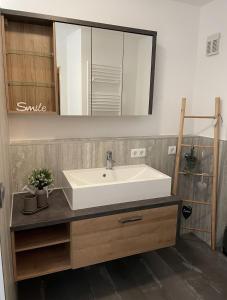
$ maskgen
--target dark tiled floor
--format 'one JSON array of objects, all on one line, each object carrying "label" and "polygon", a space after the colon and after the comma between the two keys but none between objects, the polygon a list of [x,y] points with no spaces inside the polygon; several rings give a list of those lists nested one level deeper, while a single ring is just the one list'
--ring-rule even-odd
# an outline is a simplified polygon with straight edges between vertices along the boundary
[{"label": "dark tiled floor", "polygon": [[117,260],[110,262],[77,270],[63,272],[31,280],[20,282],[18,286],[19,300],[88,300],[92,299],[107,300],[141,300],[145,299],[156,300],[212,300],[227,299],[227,258],[217,252],[213,252],[202,242],[190,235],[178,242],[176,247],[165,249],[144,254]]}]

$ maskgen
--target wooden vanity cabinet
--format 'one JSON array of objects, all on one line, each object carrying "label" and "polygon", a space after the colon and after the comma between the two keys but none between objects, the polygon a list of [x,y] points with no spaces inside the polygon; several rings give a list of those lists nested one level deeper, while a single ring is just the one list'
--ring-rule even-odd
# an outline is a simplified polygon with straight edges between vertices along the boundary
[{"label": "wooden vanity cabinet", "polygon": [[174,245],[176,240],[176,236],[178,209],[178,205],[165,206],[122,213],[117,213],[109,215],[78,220],[66,223],[31,229],[20,230],[12,232],[12,244],[14,268],[15,281],[18,281],[52,273],[69,269],[74,269],[107,261]]},{"label": "wooden vanity cabinet", "polygon": [[177,204],[172,206],[162,207],[137,211],[117,214],[101,217],[72,222],[71,225],[71,262],[72,268],[78,268],[111,260],[123,257],[141,253],[161,248],[172,246],[175,244],[176,238],[177,217],[178,209]]}]

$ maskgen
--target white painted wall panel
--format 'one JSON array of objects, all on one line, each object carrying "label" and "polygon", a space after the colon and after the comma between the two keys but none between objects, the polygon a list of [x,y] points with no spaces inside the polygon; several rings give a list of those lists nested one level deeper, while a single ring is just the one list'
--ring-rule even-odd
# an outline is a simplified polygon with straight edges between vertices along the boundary
[{"label": "white painted wall panel", "polygon": [[[194,98],[193,101],[193,112],[200,114],[214,114],[214,99],[216,96],[220,96],[222,101],[222,113],[223,121],[221,133],[221,139],[227,140],[227,20],[226,16],[227,8],[227,0],[216,0],[201,8],[199,30],[199,42],[198,46],[197,63]],[[214,56],[206,56],[206,42],[208,36],[218,32],[221,33],[220,50],[219,54]],[[213,121],[200,121],[195,121],[194,129],[194,133],[202,136],[213,137]]]},{"label": "white painted wall panel", "polygon": [[[157,57],[153,115],[148,117],[114,117],[110,118],[100,117],[95,118],[79,117],[74,118],[51,116],[30,117],[11,115],[10,120],[10,135],[12,139],[56,138],[71,137],[131,136],[159,135],[168,134],[177,134],[178,128],[181,96],[186,96],[191,100],[194,81],[197,46],[197,39],[199,16],[199,7],[168,0],[95,0],[66,0],[62,6],[62,0],[41,0],[37,1],[21,0],[1,0],[2,7],[6,8],[50,14],[118,25],[154,30],[158,31]],[[192,125],[186,124],[189,133]]]}]

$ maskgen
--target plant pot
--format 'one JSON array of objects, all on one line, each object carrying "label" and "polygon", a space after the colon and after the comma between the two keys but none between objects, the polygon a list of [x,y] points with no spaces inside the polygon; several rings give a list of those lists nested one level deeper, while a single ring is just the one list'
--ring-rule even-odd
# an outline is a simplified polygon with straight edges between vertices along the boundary
[{"label": "plant pot", "polygon": [[30,194],[26,194],[24,197],[24,210],[22,211],[27,212],[32,212],[37,210],[37,196],[35,195]]},{"label": "plant pot", "polygon": [[37,204],[38,208],[40,208],[47,207],[48,205],[47,198],[47,194],[46,190],[37,190],[36,195],[37,193]]}]

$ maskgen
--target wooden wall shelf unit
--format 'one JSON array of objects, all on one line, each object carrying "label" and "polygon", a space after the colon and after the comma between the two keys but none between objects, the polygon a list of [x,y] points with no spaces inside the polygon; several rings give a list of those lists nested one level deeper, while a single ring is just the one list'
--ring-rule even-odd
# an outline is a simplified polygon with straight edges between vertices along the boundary
[{"label": "wooden wall shelf unit", "polygon": [[44,275],[65,270],[70,269],[69,246],[64,244],[63,246],[58,245],[49,247],[32,250],[25,252],[20,252],[17,256],[17,281],[22,280]]},{"label": "wooden wall shelf unit", "polygon": [[69,228],[68,224],[61,224],[59,225],[47,227],[45,229],[41,228],[23,231],[20,231],[15,234],[15,252],[19,252],[45,247],[43,246],[48,246],[60,244],[70,242],[69,232]]},{"label": "wooden wall shelf unit", "polygon": [[36,23],[32,22],[28,19],[20,20],[11,19],[10,16],[1,16],[2,27],[3,29],[2,35],[4,47],[3,51],[4,57],[5,80],[5,84],[7,99],[7,107],[9,113],[58,113],[56,74],[54,36],[53,22],[43,24],[38,21]]},{"label": "wooden wall shelf unit", "polygon": [[70,257],[70,227],[69,223],[28,230],[12,232],[12,242],[15,280],[17,281],[35,277],[64,270],[71,268]]}]

